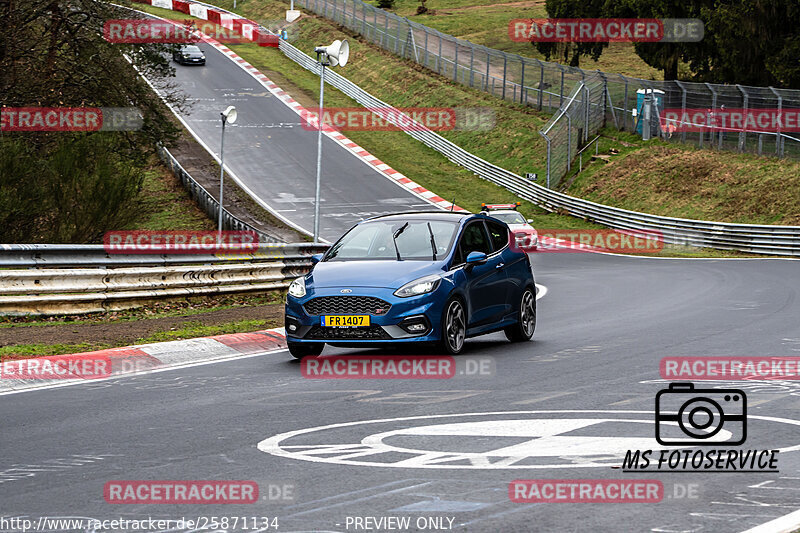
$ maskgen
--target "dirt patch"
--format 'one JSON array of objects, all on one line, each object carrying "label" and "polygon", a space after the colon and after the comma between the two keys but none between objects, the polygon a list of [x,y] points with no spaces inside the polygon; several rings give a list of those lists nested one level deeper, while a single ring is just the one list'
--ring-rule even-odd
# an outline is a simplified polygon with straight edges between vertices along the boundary
[{"label": "dirt patch", "polygon": [[265,328],[282,326],[283,320],[284,304],[276,303],[266,305],[237,307],[212,311],[207,313],[115,322],[107,322],[28,326],[20,325],[9,328],[0,328],[0,347],[29,344],[79,344],[83,343],[124,345],[130,344],[159,332],[177,329],[188,322],[211,326],[246,320],[265,320],[269,323]]}]

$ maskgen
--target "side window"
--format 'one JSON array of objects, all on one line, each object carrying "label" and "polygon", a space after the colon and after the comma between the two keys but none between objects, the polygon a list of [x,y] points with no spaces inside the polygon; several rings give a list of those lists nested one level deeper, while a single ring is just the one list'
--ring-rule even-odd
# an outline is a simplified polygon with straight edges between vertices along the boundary
[{"label": "side window", "polygon": [[490,243],[482,222],[478,221],[470,224],[466,227],[461,237],[459,248],[457,255],[457,262],[464,262],[469,253],[475,251],[483,252],[487,254],[491,253],[491,248]]},{"label": "side window", "polygon": [[493,250],[498,251],[504,248],[509,242],[509,237],[507,228],[503,225],[488,219],[486,222],[492,244]]}]

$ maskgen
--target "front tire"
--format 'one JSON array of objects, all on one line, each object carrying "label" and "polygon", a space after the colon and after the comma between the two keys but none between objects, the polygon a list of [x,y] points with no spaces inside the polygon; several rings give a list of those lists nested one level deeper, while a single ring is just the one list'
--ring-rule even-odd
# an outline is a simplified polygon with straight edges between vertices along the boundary
[{"label": "front tire", "polygon": [[466,315],[464,306],[461,300],[457,298],[452,298],[446,303],[442,316],[440,350],[450,355],[457,355],[462,351],[466,335]]},{"label": "front tire", "polygon": [[307,344],[303,343],[287,342],[288,349],[291,355],[297,359],[301,359],[308,356],[316,356],[320,355],[324,348],[324,343],[311,343]]},{"label": "front tire", "polygon": [[503,329],[508,340],[512,342],[516,342],[527,341],[531,339],[534,333],[536,324],[536,300],[534,291],[531,287],[527,287],[521,296],[518,310],[519,318],[516,323]]}]

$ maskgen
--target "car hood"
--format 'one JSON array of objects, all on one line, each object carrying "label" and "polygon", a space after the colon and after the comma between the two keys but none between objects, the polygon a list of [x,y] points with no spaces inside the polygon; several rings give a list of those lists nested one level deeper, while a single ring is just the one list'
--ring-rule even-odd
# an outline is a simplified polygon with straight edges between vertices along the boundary
[{"label": "car hood", "polygon": [[356,287],[367,287],[398,288],[412,280],[431,274],[443,272],[443,261],[404,261],[370,260],[368,261],[339,261],[321,262],[315,265],[308,281],[318,288],[333,287],[351,288]]},{"label": "car hood", "polygon": [[536,230],[532,227],[526,224],[508,224],[509,228],[513,231],[520,231],[535,232]]}]

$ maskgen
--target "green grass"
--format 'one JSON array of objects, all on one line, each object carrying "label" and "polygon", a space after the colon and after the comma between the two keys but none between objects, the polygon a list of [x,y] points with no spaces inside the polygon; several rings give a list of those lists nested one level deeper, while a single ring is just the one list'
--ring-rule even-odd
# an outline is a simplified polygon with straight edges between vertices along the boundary
[{"label": "green grass", "polygon": [[123,227],[115,228],[119,230],[146,230],[155,231],[178,230],[213,230],[215,225],[190,197],[177,177],[159,161],[154,167],[147,171],[142,191],[133,201],[131,208],[137,214],[136,218]]},{"label": "green grass", "polygon": [[19,357],[34,357],[89,352],[124,346],[133,344],[137,345],[219,335],[249,332],[277,327],[281,325],[279,320],[260,319],[262,320],[242,320],[213,325],[204,325],[200,322],[192,321],[183,322],[180,327],[173,330],[157,332],[151,335],[138,339],[134,342],[92,343],[70,344],[28,344],[0,347],[0,359],[10,356]]},{"label": "green grass", "polygon": [[181,328],[174,330],[159,332],[137,341],[136,344],[173,341],[193,338],[256,331],[278,326],[277,321],[263,320],[244,320],[216,325],[204,325],[199,322],[188,321],[183,323]]}]

